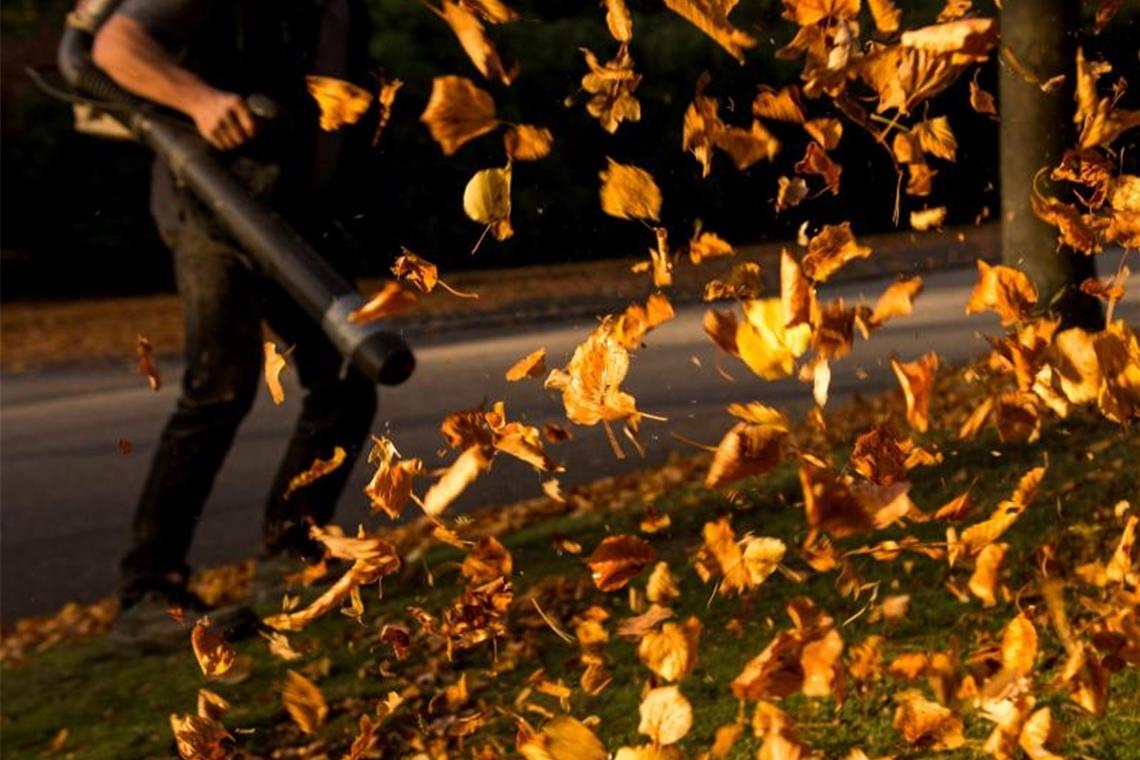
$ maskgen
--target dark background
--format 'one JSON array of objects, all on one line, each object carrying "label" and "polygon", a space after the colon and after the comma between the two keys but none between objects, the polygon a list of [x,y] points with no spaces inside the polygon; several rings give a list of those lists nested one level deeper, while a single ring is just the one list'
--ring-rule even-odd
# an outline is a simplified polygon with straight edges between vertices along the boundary
[{"label": "dark background", "polygon": [[[849,123],[834,158],[844,166],[842,194],[818,198],[776,217],[772,204],[778,175],[791,175],[809,140],[798,125],[766,123],[784,144],[778,159],[739,173],[724,154],[717,154],[711,176],[701,180],[699,163],[681,150],[682,118],[702,70],[712,73],[709,94],[720,98],[724,121],[745,126],[751,122],[750,104],[758,82],[777,86],[797,80],[801,62],[778,62],[772,53],[796,31],[775,0],[742,1],[732,20],[761,41],[741,66],[699,31],[667,10],[659,0],[629,0],[636,22],[631,52],[643,80],[636,93],[643,109],[640,123],[624,123],[612,137],[586,112],[578,84],[587,67],[578,48],[589,47],[605,62],[619,46],[607,33],[601,5],[579,0],[511,0],[524,17],[516,23],[488,28],[507,66],[518,60],[521,74],[510,88],[482,80],[445,24],[414,0],[369,0],[375,26],[371,49],[378,73],[405,81],[379,148],[370,155],[358,226],[371,274],[382,274],[403,245],[445,268],[498,267],[642,255],[653,239],[641,225],[604,217],[597,202],[598,174],[607,156],[644,167],[654,175],[665,197],[662,220],[675,244],[688,238],[697,220],[735,244],[793,237],[798,226],[809,217],[814,225],[853,219],[858,234],[889,230],[895,190],[895,174],[883,150]],[[4,299],[150,292],[172,288],[169,258],[157,238],[147,212],[149,154],[134,144],[101,140],[72,132],[70,108],[37,92],[22,72],[26,65],[52,62],[59,28],[70,3],[57,0],[8,0],[2,7],[2,291]],[[547,126],[555,136],[554,152],[542,162],[515,164],[513,199],[515,236],[503,244],[489,239],[474,258],[469,253],[482,229],[464,217],[461,206],[463,186],[476,170],[505,163],[499,131],[469,143],[451,158],[444,157],[419,120],[434,77],[448,72],[467,76],[493,95],[501,119]],[[997,123],[968,108],[968,75],[916,117],[948,115],[960,143],[956,165],[938,161],[934,195],[926,199],[903,198],[902,223],[911,208],[947,204],[950,223],[971,223],[982,211],[997,212]],[[1136,69],[1137,13],[1127,11],[1088,47]],[[941,0],[900,1],[905,28],[934,22]],[[996,63],[982,67],[978,83],[996,95]],[[810,117],[835,115],[823,99],[805,102]],[[976,1],[981,13],[995,12],[989,0]]]}]

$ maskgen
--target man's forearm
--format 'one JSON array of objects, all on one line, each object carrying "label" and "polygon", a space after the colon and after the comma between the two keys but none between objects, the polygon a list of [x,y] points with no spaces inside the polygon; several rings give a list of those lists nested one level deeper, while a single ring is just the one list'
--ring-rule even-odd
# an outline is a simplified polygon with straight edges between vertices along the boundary
[{"label": "man's forearm", "polygon": [[193,117],[196,102],[207,94],[210,88],[195,74],[180,66],[146,31],[138,22],[127,16],[113,15],[96,36],[92,52],[94,62],[122,87],[151,101],[173,108]]}]

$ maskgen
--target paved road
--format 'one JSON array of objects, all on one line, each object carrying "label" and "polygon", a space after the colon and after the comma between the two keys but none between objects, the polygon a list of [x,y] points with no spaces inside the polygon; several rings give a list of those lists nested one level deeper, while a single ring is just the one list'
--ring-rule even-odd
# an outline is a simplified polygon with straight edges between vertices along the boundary
[{"label": "paved road", "polygon": [[[136,497],[162,424],[176,397],[174,382],[156,394],[128,368],[56,371],[3,378],[0,438],[0,540],[2,544],[1,602],[3,619],[52,610],[67,600],[92,600],[113,589],[117,557],[121,553]],[[434,335],[420,341],[418,373],[404,387],[383,390],[376,430],[391,435],[403,453],[433,462],[441,442],[437,427],[445,413],[504,398],[509,416],[535,424],[563,419],[560,400],[535,381],[508,385],[502,377],[506,367],[538,346],[547,346],[549,365],[562,361],[593,327],[590,320],[479,332],[471,331]],[[670,418],[666,424],[646,420],[642,432],[649,462],[659,461],[680,445],[669,432],[714,444],[732,422],[723,409],[729,401],[757,399],[802,411],[810,400],[810,387],[793,381],[762,383],[736,360],[717,353],[700,328],[703,307],[680,308],[676,319],[655,331],[634,359],[626,385],[643,411]],[[985,349],[977,331],[996,331],[996,320],[980,315],[966,319],[962,313],[975,270],[931,274],[914,315],[894,321],[833,368],[832,404],[857,391],[869,392],[896,384],[887,360],[895,353],[906,360],[933,349],[946,361],[961,361]],[[222,473],[201,522],[191,559],[197,565],[234,561],[256,550],[264,493],[298,410],[298,390],[287,383],[287,403],[276,408],[262,392]],[[635,456],[618,463],[599,429],[578,429],[574,440],[552,451],[567,467],[562,483],[569,485],[642,465]],[[541,477],[523,464],[505,457],[453,507],[464,511],[491,502],[506,502],[539,494]],[[361,489],[370,469],[361,461],[340,507],[339,520],[348,526],[369,519]],[[824,289],[821,296],[872,300],[886,284],[869,282]],[[1140,320],[1140,307],[1135,296],[1117,312],[1134,323]],[[134,453],[124,457],[115,446],[120,437],[133,441]],[[730,384],[715,370],[718,362],[737,379]],[[1135,295],[1140,278],[1135,276],[1128,290]],[[174,379],[178,368],[166,366],[166,375]]]}]

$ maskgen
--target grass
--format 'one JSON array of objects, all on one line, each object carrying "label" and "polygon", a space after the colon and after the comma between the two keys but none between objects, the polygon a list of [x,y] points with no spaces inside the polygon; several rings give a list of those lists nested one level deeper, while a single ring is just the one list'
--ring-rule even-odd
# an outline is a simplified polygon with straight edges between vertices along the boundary
[{"label": "grass", "polygon": [[[634,643],[614,638],[605,651],[614,680],[600,695],[591,698],[576,688],[581,671],[577,647],[559,640],[525,601],[517,598],[511,614],[512,635],[496,645],[458,654],[454,663],[419,635],[412,658],[398,663],[376,637],[379,623],[405,621],[409,605],[437,612],[456,595],[457,550],[434,549],[385,582],[383,602],[367,598],[366,626],[344,619],[324,620],[293,636],[294,647],[312,649],[303,661],[286,664],[267,655],[262,641],[244,641],[238,649],[254,656],[251,677],[237,685],[206,684],[188,649],[148,658],[115,653],[101,640],[61,646],[2,672],[3,753],[9,758],[40,757],[60,728],[70,732],[61,755],[88,758],[165,757],[175,754],[166,719],[169,712],[193,712],[197,689],[209,685],[235,706],[225,720],[243,750],[263,756],[278,746],[301,746],[316,740],[335,758],[352,741],[357,717],[391,689],[410,697],[381,732],[391,755],[412,754],[405,742],[417,735],[446,736],[457,718],[481,708],[488,720],[458,755],[491,745],[503,756],[513,752],[514,714],[527,711],[515,698],[537,668],[575,688],[569,712],[599,718],[597,732],[609,750],[640,743],[637,708],[649,671],[638,662]],[[1019,608],[1044,607],[1034,588],[1039,547],[1049,543],[1059,566],[1069,568],[1091,558],[1107,559],[1120,535],[1120,521],[1111,517],[1114,503],[1140,497],[1140,435],[1106,423],[1080,416],[1048,427],[1035,446],[1001,446],[989,433],[967,444],[943,441],[944,463],[916,472],[912,498],[928,512],[957,495],[976,477],[976,507],[968,522],[981,518],[1010,493],[1023,472],[1047,459],[1049,467],[1035,503],[1002,539],[1010,544],[1002,580],[1014,596],[993,609],[959,601],[944,588],[950,577],[963,581],[970,572],[913,554],[889,563],[858,557],[858,571],[867,581],[880,583],[881,594],[910,593],[910,614],[898,623],[874,622],[866,613],[841,630],[848,649],[871,633],[887,636],[886,661],[903,651],[930,651],[960,644],[964,657],[997,634]],[[808,595],[840,622],[857,613],[867,602],[839,596],[833,574],[808,574],[802,583],[775,575],[749,598],[715,597],[688,565],[705,522],[729,514],[736,532],[779,537],[793,547],[803,539],[800,487],[791,463],[727,495],[684,484],[649,497],[658,512],[670,516],[672,526],[650,538],[660,558],[669,562],[683,595],[673,606],[679,621],[696,614],[703,624],[699,664],[680,686],[694,707],[694,725],[680,746],[688,757],[709,749],[717,726],[734,721],[740,708],[727,685],[788,621],[783,608],[793,596]],[[516,596],[532,594],[562,627],[573,631],[572,614],[597,604],[610,612],[609,628],[629,614],[626,592],[603,594],[593,588],[579,558],[553,550],[555,539],[571,539],[589,552],[606,534],[637,533],[645,499],[625,491],[611,504],[529,525],[501,538],[514,557]],[[841,757],[857,746],[869,755],[918,756],[892,727],[893,695],[906,687],[927,688],[921,680],[907,684],[889,677],[850,693],[844,703],[793,696],[782,705],[795,717],[800,738],[826,757]],[[1049,625],[1039,622],[1038,705],[1049,705],[1067,733],[1060,751],[1064,757],[1140,758],[1140,673],[1129,667],[1112,676],[1108,715],[1093,719],[1044,684],[1057,667],[1060,647]],[[328,724],[314,737],[302,737],[286,717],[277,694],[286,669],[302,666],[328,656],[331,672],[318,682],[331,707]],[[992,725],[963,706],[968,745],[942,757],[977,757]],[[471,699],[456,708],[426,709],[428,699],[462,674],[466,676]],[[907,534],[939,541],[945,527],[934,523],[847,540],[844,548]],[[732,758],[753,757],[758,743],[747,730],[728,755]],[[559,713],[557,699],[532,693],[529,702]],[[786,564],[797,570],[807,570],[791,549]],[[738,637],[724,630],[731,619],[739,622]],[[527,720],[541,724],[543,716],[532,711]]]}]

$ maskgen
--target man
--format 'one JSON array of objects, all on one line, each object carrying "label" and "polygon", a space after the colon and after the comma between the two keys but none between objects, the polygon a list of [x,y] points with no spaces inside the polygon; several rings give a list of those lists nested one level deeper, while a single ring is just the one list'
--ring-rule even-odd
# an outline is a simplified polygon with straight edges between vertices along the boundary
[{"label": "man", "polygon": [[[204,605],[188,591],[186,557],[196,523],[238,427],[259,389],[262,363],[261,319],[292,349],[291,360],[306,391],[302,412],[270,491],[266,509],[262,566],[282,570],[292,559],[313,561],[321,555],[308,535],[310,525],[328,522],[370,427],[376,408],[375,388],[361,373],[346,365],[321,330],[253,265],[199,202],[179,186],[161,161],[154,170],[151,207],[162,237],[173,252],[176,278],[184,310],[187,366],[178,405],[163,432],[136,510],[130,549],[122,560],[120,636],[148,638],[171,605],[201,613]],[[305,75],[314,74],[361,82],[368,36],[361,0],[125,0],[96,36],[92,59],[125,89],[187,115],[237,176],[317,245],[346,277],[352,263],[336,239],[335,213],[344,188],[341,166],[358,167],[361,161],[346,158],[353,136],[319,131],[317,106],[306,91]],[[338,445],[350,453],[340,469],[285,499],[288,482],[318,458],[328,458]],[[282,117],[261,124],[246,105],[245,95],[264,94],[281,106]]]}]

